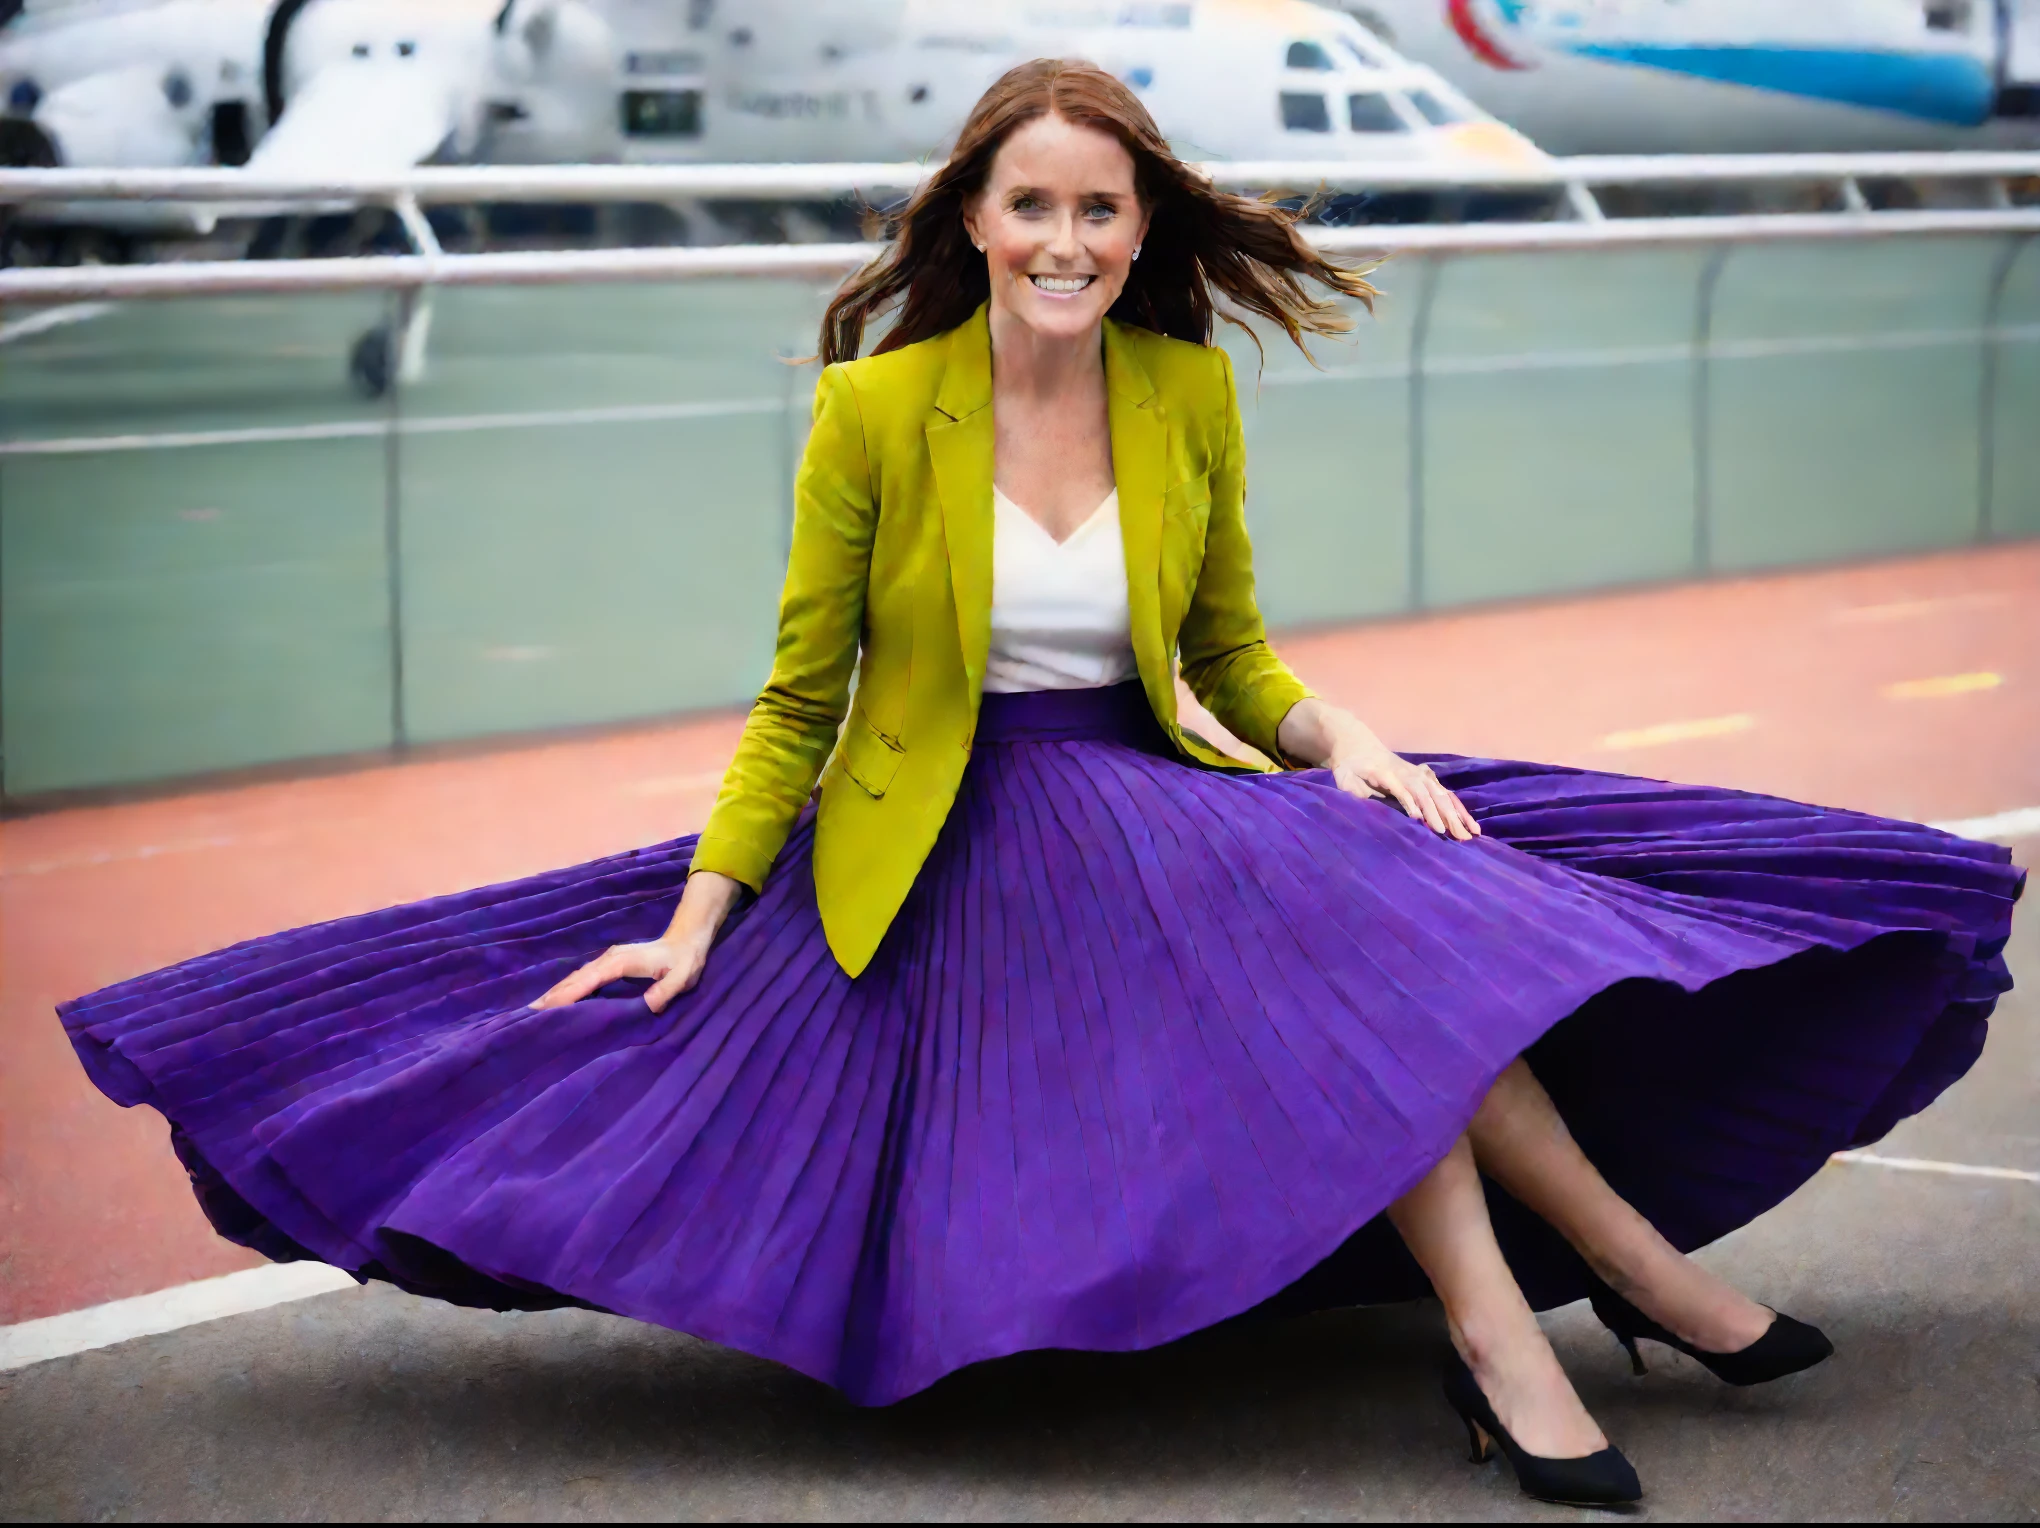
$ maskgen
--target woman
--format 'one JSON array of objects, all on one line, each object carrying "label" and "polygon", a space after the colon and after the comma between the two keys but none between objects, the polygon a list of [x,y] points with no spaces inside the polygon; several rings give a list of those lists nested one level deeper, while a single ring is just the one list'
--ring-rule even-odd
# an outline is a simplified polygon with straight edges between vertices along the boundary
[{"label": "woman", "polygon": [[[1301,337],[1342,326],[1301,281],[1365,299],[1367,284],[1315,255],[1275,208],[1218,193],[1173,158],[1135,97],[1091,66],[1040,60],[990,90],[884,258],[849,283],[829,311],[774,668],[703,834],[587,866],[261,940],[66,1005],[83,1062],[113,1098],[157,1105],[220,1231],[275,1258],[312,1257],[459,1303],[531,1308],[580,1303],[670,1325],[786,1362],[873,1404],[899,1399],[963,1364],[1042,1345],[1117,1350],[1161,1343],[1279,1296],[1296,1305],[1439,1295],[1456,1352],[1446,1387],[1480,1458],[1498,1442],[1533,1495],[1588,1504],[1635,1500],[1636,1477],[1585,1412],[1531,1313],[1587,1294],[1619,1338],[1676,1345],[1736,1384],[1776,1378],[1827,1356],[1826,1339],[1727,1286],[1682,1255],[1777,1203],[1838,1148],[1877,1137],[1967,1069],[2007,975],[1998,953],[2021,880],[2004,851],[1912,826],[1745,795],[1494,761],[1398,758],[1354,717],[1310,695],[1268,648],[1254,604],[1235,379],[1210,337],[1214,291]],[[1246,769],[1178,725],[1176,660],[1186,682],[1230,730],[1291,769]],[[876,354],[855,360],[868,321],[898,306]]]}]

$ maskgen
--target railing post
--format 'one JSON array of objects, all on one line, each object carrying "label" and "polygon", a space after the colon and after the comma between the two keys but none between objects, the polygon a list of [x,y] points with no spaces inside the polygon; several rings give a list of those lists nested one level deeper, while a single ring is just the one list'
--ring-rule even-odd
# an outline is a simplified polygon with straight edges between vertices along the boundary
[{"label": "railing post", "polygon": [[1408,446],[1407,490],[1408,494],[1407,565],[1405,607],[1412,612],[1424,609],[1426,572],[1425,549],[1425,355],[1436,294],[1448,256],[1438,254],[1427,261],[1412,326],[1409,357]]},{"label": "railing post", "polygon": [[1704,575],[1714,571],[1713,520],[1713,496],[1711,442],[1712,333],[1716,292],[1720,278],[1736,246],[1724,244],[1711,251],[1702,269],[1697,292],[1695,310],[1692,420],[1694,463],[1694,520],[1692,554],[1694,573]]},{"label": "railing post", "polygon": [[1993,274],[1982,318],[1983,347],[1979,429],[1979,495],[1976,540],[1979,544],[1988,543],[1995,536],[1996,445],[1997,400],[2002,345],[1999,333],[2004,294],[2017,261],[2032,243],[2032,235],[2009,237]]},{"label": "railing post", "polygon": [[[391,738],[393,748],[401,754],[409,745],[405,665],[405,629],[403,605],[402,524],[402,401],[407,380],[399,375],[401,368],[393,367],[390,384],[385,394],[384,472],[384,530]],[[407,333],[418,291],[409,288],[391,296],[396,312],[386,317],[398,335]]]}]

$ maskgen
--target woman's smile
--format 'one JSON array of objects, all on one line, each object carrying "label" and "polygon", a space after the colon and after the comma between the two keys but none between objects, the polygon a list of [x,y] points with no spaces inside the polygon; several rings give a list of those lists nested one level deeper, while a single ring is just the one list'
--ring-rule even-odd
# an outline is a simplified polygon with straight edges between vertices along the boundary
[{"label": "woman's smile", "polygon": [[1053,297],[1064,297],[1073,296],[1086,290],[1097,278],[1090,274],[1065,276],[1035,273],[1030,273],[1029,279],[1038,291]]}]

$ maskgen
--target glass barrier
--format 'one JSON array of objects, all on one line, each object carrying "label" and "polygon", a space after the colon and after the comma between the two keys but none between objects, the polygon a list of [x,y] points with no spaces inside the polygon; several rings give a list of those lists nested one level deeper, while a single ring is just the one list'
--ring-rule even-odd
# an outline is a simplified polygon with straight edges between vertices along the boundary
[{"label": "glass barrier", "polygon": [[[361,295],[154,301],[0,313],[0,756],[11,801],[298,760],[746,704],[766,675],[814,368],[781,359],[811,352],[826,290],[812,281],[735,279],[671,284],[458,289],[435,293],[417,312],[406,366],[402,298]],[[1791,245],[1402,257],[1380,269],[1378,314],[1304,359],[1280,337],[1221,330],[1241,382],[1260,596],[1275,627],[2040,534],[2040,242],[1986,234]]]}]

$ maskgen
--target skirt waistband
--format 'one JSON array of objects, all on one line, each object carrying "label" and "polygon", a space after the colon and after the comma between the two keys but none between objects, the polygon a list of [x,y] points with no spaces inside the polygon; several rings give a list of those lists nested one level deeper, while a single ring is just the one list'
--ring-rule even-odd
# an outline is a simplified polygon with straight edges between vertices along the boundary
[{"label": "skirt waistband", "polygon": [[1168,752],[1168,738],[1154,715],[1139,679],[1106,687],[983,694],[975,735],[978,744],[1083,740],[1118,742],[1153,752]]}]

